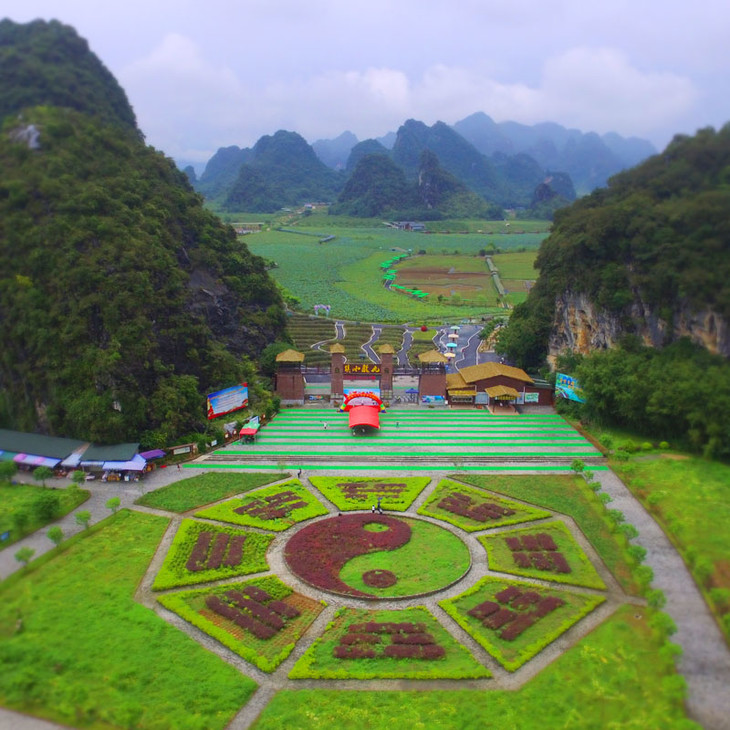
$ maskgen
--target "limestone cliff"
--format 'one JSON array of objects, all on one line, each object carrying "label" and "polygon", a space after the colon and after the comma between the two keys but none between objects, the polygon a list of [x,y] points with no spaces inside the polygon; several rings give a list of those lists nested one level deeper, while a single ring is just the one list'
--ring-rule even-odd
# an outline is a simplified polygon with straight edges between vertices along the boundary
[{"label": "limestone cliff", "polygon": [[639,336],[645,345],[659,348],[682,337],[687,337],[712,353],[730,357],[730,327],[728,321],[712,310],[693,311],[686,302],[679,302],[674,309],[671,323],[661,318],[655,309],[645,302],[638,291],[634,291],[634,302],[620,313],[610,311],[595,304],[587,295],[566,290],[555,300],[555,314],[548,344],[548,360],[552,366],[557,356],[567,351],[588,354],[593,350],[613,347],[627,332]]}]

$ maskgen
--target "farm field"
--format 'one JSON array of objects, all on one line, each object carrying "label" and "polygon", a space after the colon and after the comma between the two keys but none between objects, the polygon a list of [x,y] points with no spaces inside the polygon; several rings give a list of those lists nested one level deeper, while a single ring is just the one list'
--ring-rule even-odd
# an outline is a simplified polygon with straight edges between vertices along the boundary
[{"label": "farm field", "polygon": [[[370,322],[400,322],[473,316],[494,305],[492,295],[475,307],[416,300],[405,295],[397,295],[384,289],[379,264],[391,255],[391,249],[423,251],[430,255],[449,257],[456,253],[472,258],[490,244],[506,251],[522,248],[537,249],[546,233],[504,234],[415,234],[384,228],[339,228],[321,220],[314,222],[304,219],[295,228],[284,231],[266,231],[246,236],[244,240],[253,253],[276,262],[277,267],[270,272],[283,288],[299,300],[303,311],[312,312],[315,304],[331,304],[331,317]],[[321,242],[324,236],[335,236],[331,241]],[[321,222],[321,227],[307,228]]]}]

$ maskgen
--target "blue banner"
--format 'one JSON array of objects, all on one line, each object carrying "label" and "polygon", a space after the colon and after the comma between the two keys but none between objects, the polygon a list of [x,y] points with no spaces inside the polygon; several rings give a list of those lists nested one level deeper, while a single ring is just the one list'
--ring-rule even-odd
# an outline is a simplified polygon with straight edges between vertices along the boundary
[{"label": "blue banner", "polygon": [[556,379],[556,391],[557,395],[570,400],[583,403],[585,402],[582,390],[578,382],[575,378],[564,374],[558,373]]}]

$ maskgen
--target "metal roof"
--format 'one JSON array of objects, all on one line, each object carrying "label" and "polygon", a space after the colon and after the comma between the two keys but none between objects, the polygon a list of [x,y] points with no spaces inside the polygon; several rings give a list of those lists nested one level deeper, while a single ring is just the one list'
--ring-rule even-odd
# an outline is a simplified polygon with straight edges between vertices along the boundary
[{"label": "metal roof", "polygon": [[54,459],[63,459],[86,443],[80,440],[29,433],[0,429],[0,450],[18,453],[32,454]]},{"label": "metal roof", "polygon": [[139,443],[127,443],[108,446],[92,445],[84,452],[82,459],[82,463],[91,462],[119,461],[130,462],[138,451]]}]

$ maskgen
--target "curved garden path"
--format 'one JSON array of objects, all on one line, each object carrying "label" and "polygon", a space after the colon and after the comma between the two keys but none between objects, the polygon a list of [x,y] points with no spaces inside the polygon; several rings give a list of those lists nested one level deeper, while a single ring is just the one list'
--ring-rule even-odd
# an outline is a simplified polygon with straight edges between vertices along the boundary
[{"label": "curved garden path", "polygon": [[[730,725],[730,651],[689,572],[668,538],[616,475],[609,471],[595,474],[604,491],[613,497],[611,507],[621,510],[640,533],[636,542],[647,549],[646,563],[655,571],[654,585],[667,595],[667,611],[679,629],[673,640],[684,648],[679,667],[688,684],[687,708],[690,716],[708,730],[726,730]],[[321,632],[339,605],[373,607],[373,603],[326,594],[328,605],[304,635],[290,656],[271,674],[265,674],[156,602],[150,590],[151,582],[163,559],[182,516],[154,511],[173,518],[138,592],[137,599],[259,683],[260,687],[229,726],[233,730],[242,730],[251,724],[276,691],[283,688],[378,689],[418,689],[455,688],[451,680],[290,680],[287,676],[292,666]],[[436,605],[439,600],[459,594],[487,573],[499,575],[488,570],[481,545],[475,539],[480,533],[468,534],[443,522],[419,516],[457,534],[468,545],[473,557],[473,565],[468,575],[456,584],[431,596],[378,602],[378,608],[403,608],[409,605],[425,605],[444,628],[469,649],[493,674],[493,679],[461,681],[460,688],[494,687],[515,688],[526,682],[607,617],[623,602],[642,604],[641,600],[626,596],[570,519],[560,515],[553,516],[564,521],[598,570],[608,588],[606,601],[517,671],[509,674]],[[73,514],[87,508],[92,514],[92,524],[110,514],[104,503],[111,496],[119,496],[123,507],[152,512],[133,503],[140,495],[180,479],[194,476],[198,470],[164,469],[153,473],[140,483],[87,484],[93,496],[87,502],[58,522],[67,537],[83,529],[74,523]],[[6,577],[20,568],[13,554],[22,546],[32,547],[38,556],[54,547],[46,535],[48,526],[0,553],[0,577]],[[302,583],[287,568],[282,559],[283,546],[294,530],[277,536],[270,550],[270,571],[278,574],[299,593],[320,597],[319,592]],[[0,708],[0,726],[22,730],[48,730],[59,726]],[[432,481],[405,514],[413,514],[428,497],[438,480],[454,470],[442,471],[434,465]],[[330,511],[335,509],[315,488],[306,484]],[[402,476],[424,476],[423,472],[404,471]],[[364,467],[361,476],[370,476]],[[347,474],[357,477],[359,470]],[[331,475],[339,475],[334,467]],[[317,471],[318,476],[330,473]]]}]

